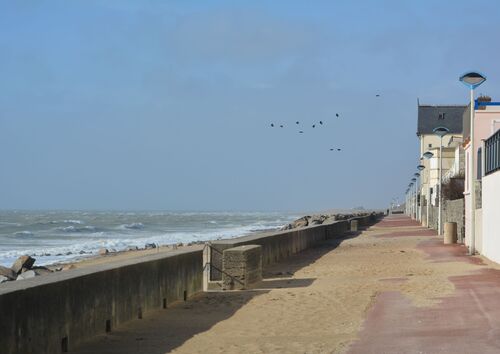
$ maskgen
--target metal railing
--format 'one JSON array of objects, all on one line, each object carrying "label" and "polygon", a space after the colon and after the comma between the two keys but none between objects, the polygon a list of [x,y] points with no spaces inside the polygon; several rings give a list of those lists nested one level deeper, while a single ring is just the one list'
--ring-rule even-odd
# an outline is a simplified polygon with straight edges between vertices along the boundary
[{"label": "metal railing", "polygon": [[484,169],[485,167],[485,175],[490,174],[500,169],[500,130],[499,130],[485,141],[485,154],[484,158],[485,164]]}]

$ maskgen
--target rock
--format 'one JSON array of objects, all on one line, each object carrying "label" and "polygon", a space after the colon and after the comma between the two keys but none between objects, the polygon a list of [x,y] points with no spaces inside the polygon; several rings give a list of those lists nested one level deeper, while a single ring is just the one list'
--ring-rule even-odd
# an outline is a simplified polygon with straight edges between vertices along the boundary
[{"label": "rock", "polygon": [[35,262],[35,259],[29,256],[25,255],[24,255],[22,256],[21,256],[16,260],[12,266],[12,270],[18,274],[20,274],[22,270],[22,268],[31,269],[31,268]]},{"label": "rock", "polygon": [[36,266],[38,267],[33,267],[32,269],[36,274],[37,275],[43,275],[52,273],[54,272],[50,269],[46,267],[42,266]]},{"label": "rock", "polygon": [[323,223],[324,224],[330,224],[336,221],[337,221],[337,217],[334,215],[335,216],[331,216],[326,219]]},{"label": "rock", "polygon": [[309,216],[305,216],[303,217],[298,219],[292,222],[292,229],[297,228],[304,227],[308,226],[308,222]]},{"label": "rock", "polygon": [[25,272],[19,275],[18,274],[17,280],[21,280],[33,278],[37,275],[34,270],[29,270]]},{"label": "rock", "polygon": [[139,249],[137,246],[128,246],[126,249],[126,251],[135,251]]},{"label": "rock", "polygon": [[13,280],[8,278],[8,277],[1,275],[0,276],[0,284],[8,281]]},{"label": "rock", "polygon": [[109,253],[108,249],[104,248],[100,248],[98,252],[99,255],[104,256],[102,255],[107,255]]},{"label": "rock", "polygon": [[152,243],[146,243],[145,245],[145,249],[153,249],[157,247],[156,244]]},{"label": "rock", "polygon": [[70,269],[74,269],[77,267],[73,264],[67,264],[69,265],[65,265],[60,269],[63,271],[72,270]]},{"label": "rock", "polygon": [[6,277],[9,280],[15,280],[17,277],[17,273],[10,268],[0,266],[0,276]]},{"label": "rock", "polygon": [[326,218],[326,216],[322,215],[314,215],[308,218],[308,226],[315,225],[319,225],[323,223]]}]

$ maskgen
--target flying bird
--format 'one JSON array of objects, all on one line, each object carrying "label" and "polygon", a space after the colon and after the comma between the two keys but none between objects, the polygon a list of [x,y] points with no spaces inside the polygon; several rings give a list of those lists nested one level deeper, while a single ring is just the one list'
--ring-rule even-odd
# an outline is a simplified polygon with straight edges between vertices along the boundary
[{"label": "flying bird", "polygon": [[376,97],[380,97],[380,94],[376,94]]},{"label": "flying bird", "polygon": [[273,123],[269,124],[272,126],[270,127],[274,127],[274,124]]},{"label": "flying bird", "polygon": [[299,131],[300,134],[301,132],[301,134],[305,132],[301,131]]},{"label": "flying bird", "polygon": [[296,124],[299,124],[299,121],[296,121]]},{"label": "flying bird", "polygon": [[315,125],[312,125],[312,128],[315,128]]},{"label": "flying bird", "polygon": [[336,113],[336,117],[339,117],[339,115],[340,114]]},{"label": "flying bird", "polygon": [[280,125],[280,128],[283,128],[283,125]]},{"label": "flying bird", "polygon": [[322,125],[324,123],[321,121],[318,122]]},{"label": "flying bird", "polygon": [[339,148],[337,148],[337,151],[341,151],[341,149]]}]

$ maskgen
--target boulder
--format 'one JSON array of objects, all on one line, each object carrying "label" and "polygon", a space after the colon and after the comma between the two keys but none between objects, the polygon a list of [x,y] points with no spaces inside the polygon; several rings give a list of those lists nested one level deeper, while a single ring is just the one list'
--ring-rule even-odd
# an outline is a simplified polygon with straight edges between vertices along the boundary
[{"label": "boulder", "polygon": [[152,243],[146,243],[145,245],[145,249],[153,249],[157,247],[156,244]]},{"label": "boulder", "polygon": [[137,246],[128,246],[126,249],[126,251],[135,251],[139,249]]},{"label": "boulder", "polygon": [[7,277],[2,275],[0,275],[0,284],[4,283],[5,282],[9,281],[12,280]]},{"label": "boulder", "polygon": [[23,268],[25,268],[29,270],[33,265],[35,263],[35,259],[29,256],[25,255],[24,255],[22,256],[21,256],[16,260],[12,266],[12,270],[18,274],[20,274]]},{"label": "boulder", "polygon": [[15,280],[17,277],[17,273],[15,272],[10,268],[0,266],[0,276],[6,277],[9,280]]},{"label": "boulder", "polygon": [[32,269],[36,274],[37,275],[42,275],[49,274],[53,272],[52,270],[46,267],[40,266],[37,266],[32,268]]},{"label": "boulder", "polygon": [[19,275],[18,274],[17,280],[21,280],[33,278],[37,275],[34,270],[29,270],[25,272]]},{"label": "boulder", "polygon": [[315,225],[319,225],[323,223],[327,218],[325,215],[314,215],[308,218],[308,226]]},{"label": "boulder", "polygon": [[107,255],[109,253],[108,249],[104,248],[100,248],[98,252],[99,255],[104,256],[102,255]]},{"label": "boulder", "polygon": [[304,227],[308,226],[308,222],[309,216],[305,216],[303,217],[298,219],[292,222],[292,228],[297,228]]}]

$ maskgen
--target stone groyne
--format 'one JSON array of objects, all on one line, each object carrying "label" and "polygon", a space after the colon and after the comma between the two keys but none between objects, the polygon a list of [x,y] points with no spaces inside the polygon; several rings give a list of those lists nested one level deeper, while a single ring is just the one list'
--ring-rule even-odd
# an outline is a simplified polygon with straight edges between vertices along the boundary
[{"label": "stone groyne", "polygon": [[[125,322],[142,317],[143,313],[168,307],[172,303],[185,300],[203,289],[203,251],[201,246],[198,250],[178,251],[167,254],[154,254],[138,258],[116,261],[94,266],[50,274],[25,280],[6,283],[0,286],[0,344],[1,352],[7,354],[23,354],[30,353],[51,354],[69,351],[95,335],[102,334]],[[340,237],[349,229],[350,219],[296,229],[253,235],[217,242],[221,247],[253,244],[262,245],[262,260],[264,266],[281,261],[299,252],[332,238]],[[382,215],[373,213],[369,215],[354,218],[361,225],[369,225]]]}]

